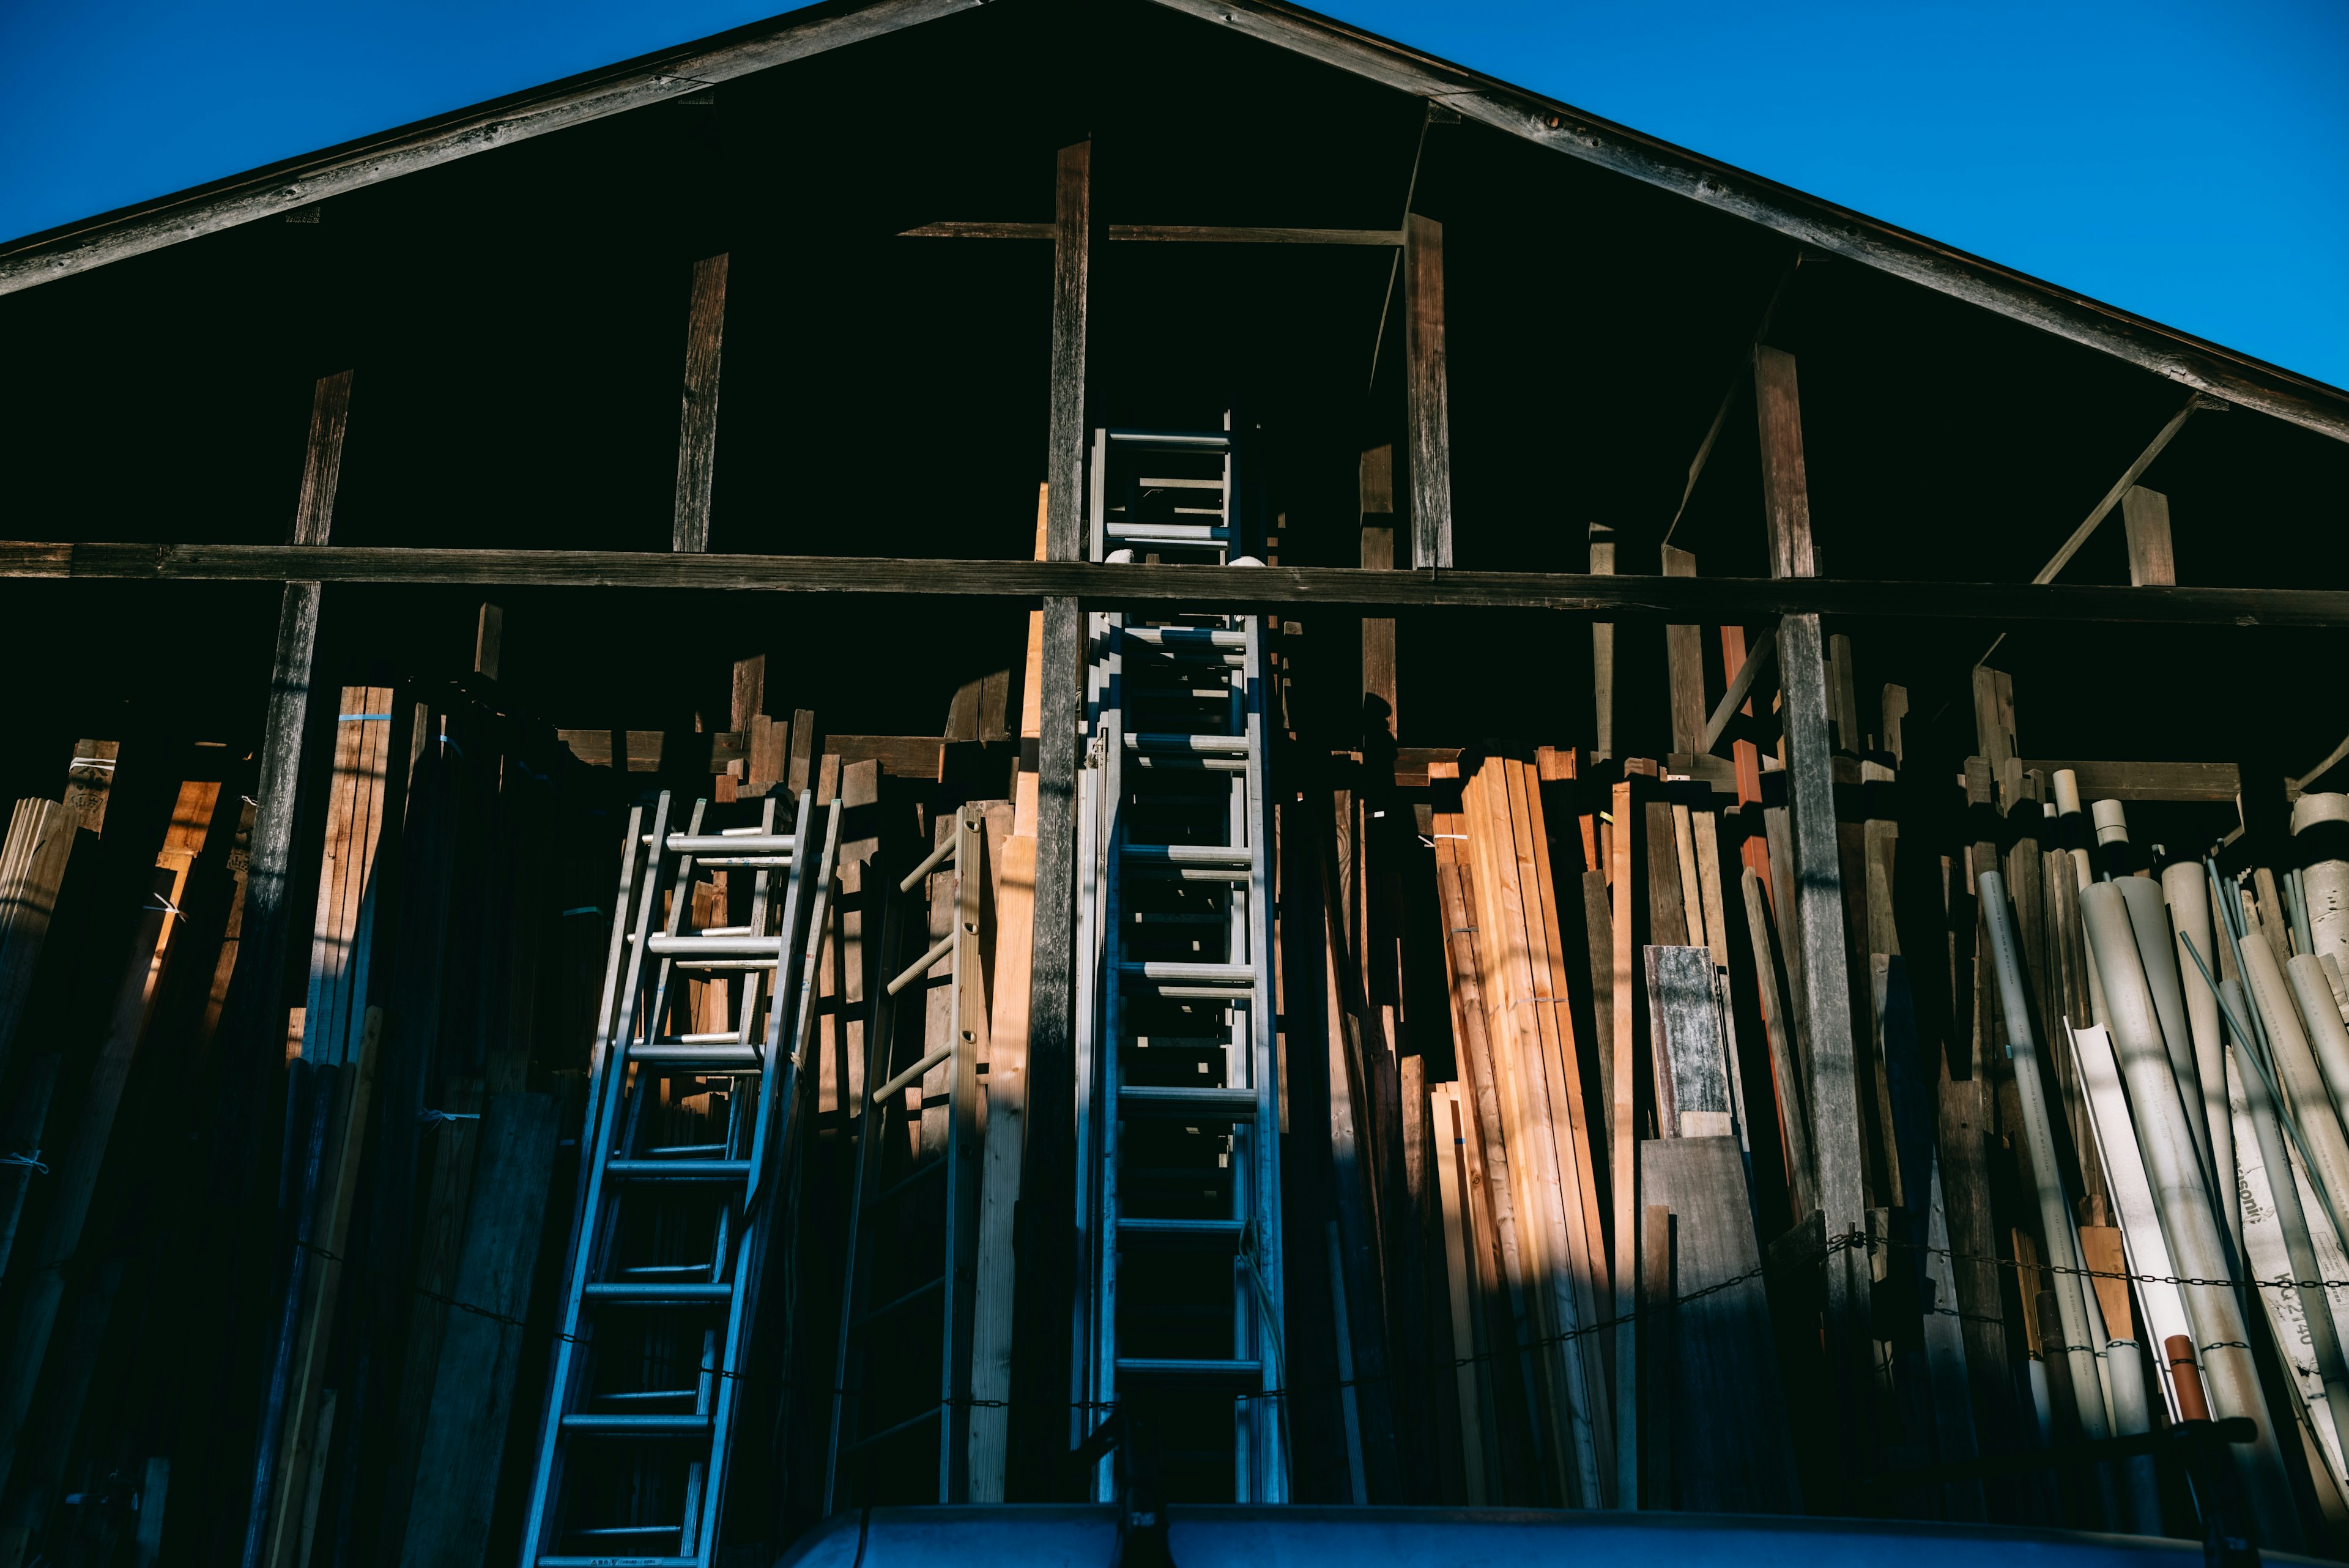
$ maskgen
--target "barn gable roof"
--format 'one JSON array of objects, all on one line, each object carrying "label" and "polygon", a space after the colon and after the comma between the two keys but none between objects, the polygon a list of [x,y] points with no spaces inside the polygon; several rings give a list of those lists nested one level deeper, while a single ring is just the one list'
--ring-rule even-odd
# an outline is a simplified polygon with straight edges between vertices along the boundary
[{"label": "barn gable roof", "polygon": [[[1281,0],[1139,0],[1257,40],[1371,82],[1447,106],[1466,119],[1754,223],[1797,242],[2035,327],[2203,393],[2349,441],[2349,392],[2168,327]],[[709,87],[978,8],[988,0],[832,0],[777,17],[0,244],[0,296],[468,157],[705,89]]]}]

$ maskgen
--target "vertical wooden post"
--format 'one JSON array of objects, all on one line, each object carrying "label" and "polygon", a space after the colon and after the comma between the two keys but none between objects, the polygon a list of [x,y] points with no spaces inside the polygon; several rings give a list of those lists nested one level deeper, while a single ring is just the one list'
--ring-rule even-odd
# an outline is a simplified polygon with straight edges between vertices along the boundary
[{"label": "vertical wooden post", "polygon": [[[1864,1230],[1861,1127],[1841,859],[1835,807],[1826,644],[1817,613],[1784,617],[1778,630],[1790,814],[1793,900],[1790,960],[1804,979],[1818,1199],[1829,1240]],[[1766,521],[1774,576],[1815,575],[1794,358],[1764,345],[1756,352],[1756,383]],[[1867,1254],[1847,1247],[1826,1257],[1826,1324],[1832,1376],[1831,1407],[1848,1413],[1858,1409],[1857,1356],[1867,1341]],[[1842,1433],[1846,1459],[1856,1463],[1860,1426],[1847,1415]]]},{"label": "vertical wooden post", "polygon": [[[1085,656],[1082,611],[1077,598],[1055,597],[1043,599],[1038,699],[1036,841],[1029,1024],[1027,1147],[1024,1154],[1015,1334],[1022,1381],[1012,1451],[1024,1456],[1045,1489],[1059,1487],[1060,1457],[1070,1447],[1070,1420],[1054,1407],[1068,1398],[1068,1347],[1075,1264],[1069,1218],[1071,1191],[1075,939],[1077,736]],[[1088,286],[1092,237],[1090,140],[1062,148],[1058,154],[1045,540],[1048,560],[1078,560],[1084,543]]]},{"label": "vertical wooden post", "polygon": [[[1616,628],[1610,621],[1594,620],[1592,627],[1595,722],[1595,743],[1591,753],[1594,763],[1613,758],[1614,682]],[[1613,529],[1603,524],[1589,524],[1588,569],[1592,575],[1614,575],[1616,568],[1616,547]]]},{"label": "vertical wooden post", "polygon": [[[1360,472],[1361,537],[1360,566],[1366,570],[1392,570],[1394,566],[1394,494],[1392,445],[1383,444],[1361,452]],[[1392,740],[1400,736],[1397,711],[1397,622],[1393,617],[1370,617],[1362,621],[1363,728],[1366,737],[1382,728]]]},{"label": "vertical wooden post", "polygon": [[[1665,628],[1671,745],[1671,752],[1692,756],[1703,751],[1709,710],[1705,698],[1702,629],[1696,625],[1670,625]],[[1696,567],[1694,555],[1666,545],[1661,547],[1662,575],[1669,576],[1695,576]]]},{"label": "vertical wooden post", "polygon": [[709,519],[714,477],[721,353],[729,255],[722,253],[694,263],[686,344],[673,528],[673,552],[701,553],[709,548]]},{"label": "vertical wooden post", "polygon": [[2133,485],[2121,499],[2132,586],[2166,586],[2177,583],[2168,501],[2165,493]]},{"label": "vertical wooden post", "polygon": [[1444,315],[1443,224],[1414,212],[1405,218],[1403,251],[1407,419],[1414,569],[1452,566],[1453,549]]},{"label": "vertical wooden post", "polygon": [[1773,577],[1816,576],[1811,535],[1795,366],[1792,356],[1766,345],[1757,346],[1754,361],[1768,547]]}]

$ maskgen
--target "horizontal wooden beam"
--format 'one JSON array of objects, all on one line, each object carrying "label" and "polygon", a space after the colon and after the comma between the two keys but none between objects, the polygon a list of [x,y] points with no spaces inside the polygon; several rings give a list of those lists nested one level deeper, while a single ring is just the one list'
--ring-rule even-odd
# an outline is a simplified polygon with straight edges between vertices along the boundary
[{"label": "horizontal wooden beam", "polygon": [[1519,608],[1724,623],[1799,612],[1871,618],[2349,628],[2349,593],[2338,590],[1640,576],[1460,570],[1433,573],[1330,568],[593,551],[0,542],[0,578],[202,582],[276,581],[938,596],[1021,600],[1072,596],[1102,607],[1195,604],[1237,609],[1307,606],[1381,615],[1410,610]]},{"label": "horizontal wooden beam", "polygon": [[2023,759],[2019,765],[2025,773],[2039,771],[2052,777],[2056,772],[2069,770],[2075,774],[2083,803],[2100,799],[2154,802],[2235,802],[2240,791],[2240,768],[2233,763],[2072,761]]},{"label": "horizontal wooden beam", "polygon": [[[1401,231],[1253,226],[1245,227],[1172,224],[1112,224],[1107,227],[1108,240],[1168,243],[1282,244],[1398,247],[1403,243]],[[950,221],[926,224],[901,232],[900,237],[916,237],[1049,240],[1056,237],[1056,225],[1050,222]]]}]

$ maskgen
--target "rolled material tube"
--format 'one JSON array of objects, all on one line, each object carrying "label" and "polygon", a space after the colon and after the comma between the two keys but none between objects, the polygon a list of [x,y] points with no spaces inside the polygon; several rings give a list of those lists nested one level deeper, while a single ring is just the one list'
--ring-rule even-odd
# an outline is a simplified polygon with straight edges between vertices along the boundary
[{"label": "rolled material tube", "polygon": [[2298,1291],[2310,1335],[2312,1350],[2337,1434],[2349,1435],[2349,1373],[2324,1289],[2314,1282],[2322,1279],[2307,1215],[2302,1201],[2278,1112],[2261,1073],[2240,1057],[2246,1047],[2240,1040],[2233,1046],[2238,1057],[2238,1073],[2270,1182],[2273,1206],[2284,1237],[2294,1279],[2302,1282]]},{"label": "rolled material tube", "polygon": [[[2321,958],[2332,953],[2334,963],[2349,967],[2349,860],[2314,860],[2300,871],[2300,891],[2309,906],[2309,938],[2313,938],[2313,953]],[[2349,794],[2303,794],[2292,804],[2292,837],[2318,826],[2330,826],[2336,833],[2349,826]]]},{"label": "rolled material tube", "polygon": [[2321,959],[2303,954],[2292,957],[2284,969],[2336,1113],[2349,1105],[2349,1027],[2344,1025]]},{"label": "rolled material tube", "polygon": [[2095,1440],[2109,1436],[2110,1428],[2095,1351],[2101,1341],[2092,1334],[2084,1293],[2078,1244],[2057,1161],[2038,1051],[2028,1013],[2023,981],[2001,874],[1986,870],[1980,877],[1982,909],[1990,939],[2042,1224],[2050,1252],[2049,1262],[2059,1266],[2049,1274],[2063,1327],[2067,1367],[2085,1438]]},{"label": "rolled material tube", "polygon": [[2240,944],[2240,960],[2247,990],[2267,1033],[2274,1074],[2287,1103],[2279,1109],[2292,1117],[2320,1183],[2334,1203],[2349,1202],[2349,1145],[2283,976],[2267,943],[2253,939]]},{"label": "rolled material tube", "polygon": [[[2082,1294],[2092,1343],[2096,1345],[2115,1436],[2132,1436],[2150,1430],[2149,1400],[2138,1344],[2134,1338],[2114,1336],[2104,1318],[2096,1291],[2084,1280]],[[2150,1455],[2138,1455],[2114,1462],[2112,1520],[2115,1528],[2129,1533],[2158,1536],[2162,1530],[2156,1469]],[[2075,1266],[2085,1267],[2085,1251],[2078,1247],[2075,1231]]]},{"label": "rolled material tube", "polygon": [[2149,879],[2132,877],[2116,880],[2129,914],[2138,952],[2189,1126],[2196,1132],[2207,1185],[2215,1194],[2225,1178],[2217,1163],[2203,1107],[2204,1094],[2178,971],[2178,953],[2161,887]]},{"label": "rolled material tube", "polygon": [[2184,943],[2190,940],[2197,954],[2214,955],[2205,872],[2198,862],[2179,862],[2163,871],[2162,885],[2178,945],[2178,962],[2185,982],[2185,999],[2215,1183],[2213,1195],[2234,1244],[2235,1256],[2242,1257],[2242,1226],[2232,1120],[2229,1104],[2224,1049],[2218,1000],[2194,963],[2185,958]]},{"label": "rolled material tube", "polygon": [[[2121,890],[2107,882],[2083,890],[2083,921],[2103,978],[2119,1068],[2129,1094],[2135,1127],[2173,1265],[2184,1277],[2229,1278],[2229,1250],[2202,1177],[2196,1146],[2181,1108],[2176,1080],[2161,1039]],[[2249,1345],[2249,1326],[2237,1295],[2224,1285],[2187,1286],[2181,1288],[2199,1350],[2208,1393],[2220,1416],[2251,1417],[2260,1428],[2257,1441],[2238,1452],[2238,1463],[2262,1544],[2277,1550],[2300,1550],[2302,1538],[2298,1514]]]}]

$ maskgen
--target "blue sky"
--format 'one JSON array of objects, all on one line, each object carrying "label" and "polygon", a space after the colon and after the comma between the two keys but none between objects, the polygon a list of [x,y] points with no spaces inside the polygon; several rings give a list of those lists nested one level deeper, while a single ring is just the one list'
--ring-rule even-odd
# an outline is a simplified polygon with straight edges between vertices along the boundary
[{"label": "blue sky", "polygon": [[[2063,0],[1778,6],[1696,0],[1668,6],[1625,0],[1323,0],[1344,19],[2341,387],[2349,379],[2349,0]],[[681,0],[663,6],[611,0],[434,0],[367,4],[353,0],[5,0],[0,6],[0,236],[15,236],[759,18],[776,0]]]}]

